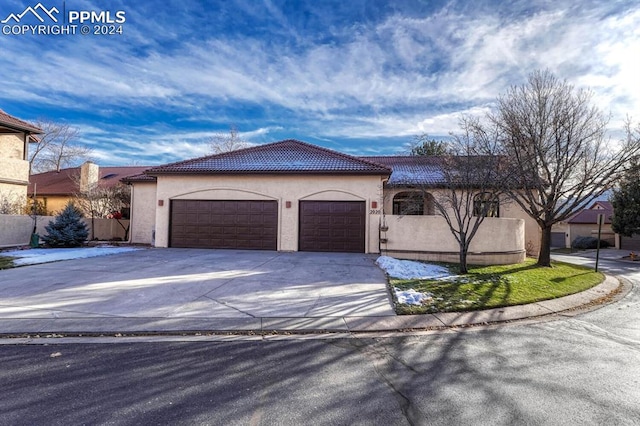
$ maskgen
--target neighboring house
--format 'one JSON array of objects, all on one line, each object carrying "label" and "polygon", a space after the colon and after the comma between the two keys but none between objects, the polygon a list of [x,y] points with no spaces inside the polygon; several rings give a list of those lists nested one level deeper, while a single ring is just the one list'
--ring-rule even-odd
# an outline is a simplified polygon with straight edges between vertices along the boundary
[{"label": "neighboring house", "polygon": [[555,225],[552,230],[552,246],[569,248],[574,240],[579,237],[598,237],[598,215],[603,214],[603,223],[601,231],[601,239],[606,241],[612,246],[619,247],[616,243],[616,236],[611,227],[611,219],[613,215],[613,208],[610,202],[606,201],[595,201],[590,207],[579,211],[568,219]]},{"label": "neighboring house", "polygon": [[[434,215],[427,196],[420,216],[403,213],[402,206],[410,187],[404,179],[424,179],[425,166],[416,167],[413,163],[429,162],[428,157],[355,157],[295,140],[278,142],[151,168],[143,174],[124,179],[133,186],[132,194],[131,241],[163,247],[182,247],[378,253],[401,253],[404,257],[457,260],[458,248],[443,219]],[[486,219],[471,247],[470,263],[513,263],[524,260],[527,241],[538,241],[537,225],[532,236],[526,214],[513,205],[505,205],[492,217]],[[432,165],[434,171],[437,175],[437,165]]]},{"label": "neighboring house", "polygon": [[109,188],[121,183],[122,179],[144,172],[150,166],[101,167],[91,162],[85,162],[81,167],[69,168],[31,175],[28,191],[29,199],[35,198],[43,209],[49,214],[55,214],[64,209],[65,205],[76,197],[78,193],[85,191],[96,185],[102,188]]},{"label": "neighboring house", "polygon": [[14,117],[0,110],[0,202],[10,202],[19,204],[23,204],[27,193],[27,186],[29,181],[28,143],[31,139],[42,133],[42,130],[31,124]]}]

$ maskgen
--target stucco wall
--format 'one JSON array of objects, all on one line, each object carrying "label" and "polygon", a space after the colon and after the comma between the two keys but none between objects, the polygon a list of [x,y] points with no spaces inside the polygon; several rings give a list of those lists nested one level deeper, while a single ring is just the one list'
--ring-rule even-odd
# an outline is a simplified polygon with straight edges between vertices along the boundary
[{"label": "stucco wall", "polygon": [[156,195],[156,183],[150,182],[140,182],[132,185],[131,198],[131,218],[130,241],[134,243],[145,244],[154,244],[156,209],[157,200]]},{"label": "stucco wall", "polygon": [[[98,218],[93,220],[94,229],[93,234],[94,239],[101,240],[120,240],[124,241],[126,232],[125,230],[128,225],[129,227],[129,221],[121,219],[119,222],[114,219]],[[85,221],[90,230],[92,223],[91,218],[84,218]],[[91,237],[91,229],[89,234]]]},{"label": "stucco wall", "polygon": [[[458,261],[459,246],[452,234],[444,218],[439,216],[395,215],[385,215],[386,231],[381,233],[383,238],[381,246],[383,252],[397,257],[437,261]],[[469,262],[479,264],[499,264],[518,263],[525,259],[525,225],[523,219],[501,218],[485,218],[470,245]]]},{"label": "stucco wall", "polygon": [[0,247],[9,247],[22,245],[26,245],[29,243],[34,224],[33,220],[30,216],[20,215],[0,215]]},{"label": "stucco wall", "polygon": [[[535,256],[539,253],[540,233],[539,225],[515,202],[507,200],[500,201],[500,218],[506,218],[521,219],[524,223],[524,244],[528,254]],[[384,198],[384,208],[385,214],[391,214],[393,211],[393,199],[395,195],[401,192],[411,191],[410,190],[393,188],[394,189],[385,189]],[[435,189],[428,191],[436,200],[443,190]]]},{"label": "stucco wall", "polygon": [[[25,245],[29,244],[34,224],[33,218],[27,215],[0,215],[0,247],[12,247]],[[110,219],[95,219],[94,222],[95,227],[94,238],[101,240],[123,239],[125,234],[124,228],[121,227],[116,220]],[[38,216],[36,232],[42,236],[47,234],[45,227],[56,218],[52,216]],[[91,219],[84,218],[91,236]],[[126,227],[129,221],[121,220],[122,224]]]},{"label": "stucco wall", "polygon": [[[279,236],[277,246],[281,251],[298,251],[298,206],[300,200],[364,201],[366,205],[366,224],[365,251],[376,254],[379,250],[379,241],[380,205],[382,201],[382,182],[380,176],[335,176],[313,175],[248,175],[239,176],[159,176],[157,184],[157,200],[162,202],[164,206],[158,206],[155,202],[155,223],[156,231],[155,246],[168,247],[169,238],[170,200],[177,199],[262,200],[278,200]],[[134,214],[148,214],[148,210],[141,208],[139,212],[137,205],[134,209]],[[376,209],[371,209],[373,200],[379,205]],[[286,201],[291,201],[291,208],[286,207]],[[149,218],[140,220],[150,224]],[[142,184],[135,183],[135,188]],[[138,204],[137,198],[133,203]]]},{"label": "stucco wall", "polygon": [[506,203],[501,204],[500,211],[500,216],[503,218],[509,218],[522,219],[524,222],[524,238],[525,248],[528,255],[537,257],[540,250],[540,243],[541,233],[540,228],[535,220],[528,215],[516,202],[511,201]]},{"label": "stucco wall", "polygon": [[0,158],[8,158],[21,160],[25,160],[24,151],[24,133],[19,133],[15,134],[0,134]]},{"label": "stucco wall", "polygon": [[24,134],[0,134],[0,196],[13,198],[16,197],[26,200],[27,188],[29,177],[29,164],[24,158]]}]

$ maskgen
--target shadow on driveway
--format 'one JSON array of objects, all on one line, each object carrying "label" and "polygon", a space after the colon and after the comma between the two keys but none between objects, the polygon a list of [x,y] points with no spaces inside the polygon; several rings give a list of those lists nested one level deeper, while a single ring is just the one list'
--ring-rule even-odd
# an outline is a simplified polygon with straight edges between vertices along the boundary
[{"label": "shadow on driveway", "polygon": [[356,254],[186,249],[147,249],[109,256],[72,260],[0,271],[0,319],[101,318],[115,317],[138,318],[243,318],[284,317],[293,318],[361,316],[395,316],[388,293],[384,274],[375,264],[375,255]]}]

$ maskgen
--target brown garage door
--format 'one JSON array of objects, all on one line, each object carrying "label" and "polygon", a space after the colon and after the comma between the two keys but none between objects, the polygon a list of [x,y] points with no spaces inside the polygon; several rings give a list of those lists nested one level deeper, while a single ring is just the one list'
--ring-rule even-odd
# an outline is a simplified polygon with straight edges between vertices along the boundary
[{"label": "brown garage door", "polygon": [[621,235],[620,238],[620,248],[625,250],[629,250],[640,251],[640,234],[635,234],[631,237],[626,237]]},{"label": "brown garage door", "polygon": [[551,247],[560,247],[564,248],[566,246],[565,239],[565,233],[563,232],[551,232]]},{"label": "brown garage door", "polygon": [[365,252],[365,202],[326,201],[300,201],[300,212],[299,251],[350,252]]},{"label": "brown garage door", "polygon": [[170,246],[187,248],[219,248],[277,250],[277,201],[269,201],[172,200],[171,205]]}]

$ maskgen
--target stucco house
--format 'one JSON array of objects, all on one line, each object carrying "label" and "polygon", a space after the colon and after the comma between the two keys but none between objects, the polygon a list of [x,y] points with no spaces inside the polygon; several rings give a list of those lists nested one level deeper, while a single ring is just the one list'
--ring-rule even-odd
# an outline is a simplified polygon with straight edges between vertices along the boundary
[{"label": "stucco house", "polygon": [[567,220],[567,228],[566,232],[567,238],[567,242],[570,246],[572,241],[581,236],[590,237],[597,237],[598,233],[598,215],[603,214],[603,222],[601,232],[601,239],[607,241],[611,246],[615,245],[615,234],[611,227],[611,221],[613,214],[613,208],[610,202],[606,201],[595,201],[588,209],[584,209],[580,211]]},{"label": "stucco house", "polygon": [[29,178],[28,145],[31,139],[42,133],[41,129],[31,124],[12,116],[1,110],[0,111],[0,198],[5,202],[12,202],[21,204],[26,197]]},{"label": "stucco house", "polygon": [[594,202],[590,207],[579,211],[568,219],[555,225],[552,231],[552,246],[569,248],[574,240],[578,237],[598,237],[598,215],[603,214],[603,221],[601,231],[601,239],[606,241],[613,247],[624,250],[640,251],[640,234],[635,234],[631,237],[622,236],[614,232],[611,225],[614,212],[612,204],[608,201],[599,200]]},{"label": "stucco house", "polygon": [[78,167],[62,169],[58,171],[51,171],[31,175],[28,190],[28,196],[31,200],[36,199],[41,207],[43,214],[55,214],[63,210],[67,203],[72,200],[78,193],[96,185],[102,188],[110,188],[121,183],[121,180],[127,177],[137,175],[145,171],[150,166],[132,166],[102,167],[89,161]]},{"label": "stucco house", "polygon": [[[181,247],[255,249],[287,251],[325,251],[400,254],[404,257],[437,260],[456,260],[458,248],[442,218],[434,215],[427,198],[420,214],[408,214],[399,210],[413,179],[424,179],[430,170],[437,176],[437,166],[427,157],[355,157],[296,140],[286,140],[235,151],[165,165],[148,169],[142,174],[125,179],[132,187],[131,241],[162,247]],[[524,260],[527,241],[538,241],[539,236],[535,222],[526,219],[526,214],[512,204],[503,206],[495,217],[486,218],[471,248],[470,263],[514,263]],[[434,181],[434,193],[438,192],[438,184]]]},{"label": "stucco house", "polygon": [[573,241],[578,237],[597,237],[598,229],[598,215],[603,214],[603,222],[601,238],[613,246],[616,245],[617,238],[611,227],[611,219],[613,215],[613,208],[610,202],[606,201],[595,201],[592,205],[579,211],[567,219],[554,225],[552,229],[552,247],[565,248],[570,248]]}]

